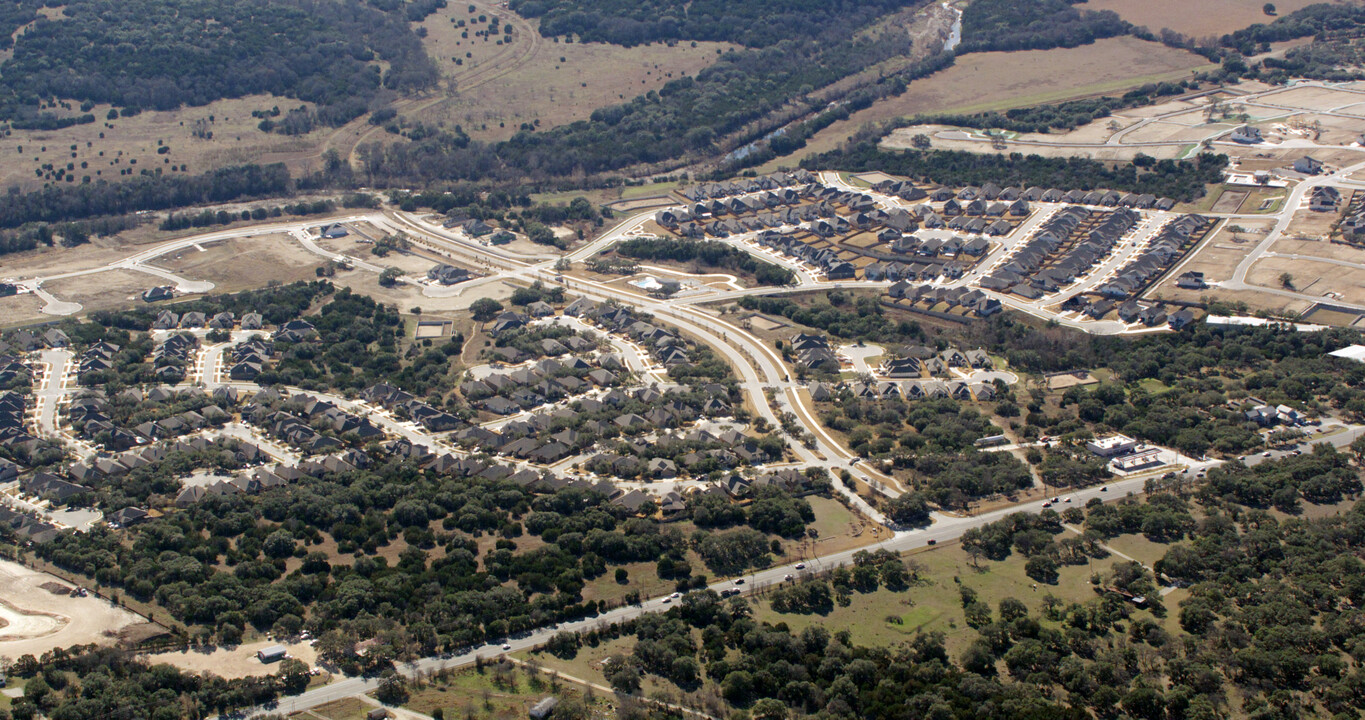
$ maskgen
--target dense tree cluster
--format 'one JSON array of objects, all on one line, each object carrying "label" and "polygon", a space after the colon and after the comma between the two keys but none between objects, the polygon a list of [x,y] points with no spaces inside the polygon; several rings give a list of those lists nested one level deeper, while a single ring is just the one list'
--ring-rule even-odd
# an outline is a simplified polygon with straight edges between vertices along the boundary
[{"label": "dense tree cluster", "polygon": [[1312,453],[1284,458],[1277,462],[1264,462],[1251,467],[1238,463],[1229,463],[1209,470],[1207,483],[1198,491],[1202,500],[1211,503],[1217,500],[1257,508],[1274,507],[1285,512],[1301,511],[1300,499],[1319,504],[1333,504],[1357,495],[1363,490],[1358,470],[1352,466],[1346,455],[1335,451],[1330,445],[1319,444]]},{"label": "dense tree cluster", "polygon": [[873,552],[863,550],[854,554],[852,567],[840,566],[823,575],[806,577],[798,582],[782,585],[771,591],[767,596],[773,610],[780,613],[815,614],[828,614],[836,604],[845,608],[850,604],[852,593],[871,593],[882,587],[892,591],[904,591],[917,576],[918,571],[908,570],[904,562],[894,553],[884,550]]},{"label": "dense tree cluster", "polygon": [[53,651],[40,658],[27,655],[17,659],[10,672],[26,680],[23,696],[14,700],[4,717],[27,720],[40,716],[54,720],[81,720],[104,717],[135,717],[153,720],[178,720],[234,711],[271,702],[281,695],[300,693],[309,683],[308,665],[294,659],[284,659],[275,675],[228,680],[209,674],[190,674],[166,664],[153,665],[120,649],[89,645]]},{"label": "dense tree cluster", "polygon": [[63,187],[55,186],[24,194],[0,194],[0,228],[13,228],[31,222],[57,222],[140,211],[176,208],[203,203],[221,203],[244,199],[284,195],[292,191],[293,184],[283,163],[266,166],[251,165],[230,167],[194,177],[140,176],[118,183],[101,182]]},{"label": "dense tree cluster", "polygon": [[1264,51],[1267,44],[1300,38],[1316,36],[1320,38],[1357,34],[1365,23],[1365,8],[1354,4],[1324,2],[1310,5],[1278,18],[1267,24],[1255,24],[1222,37],[1219,43],[1224,47],[1235,51],[1243,56],[1251,56]]},{"label": "dense tree cluster", "polygon": [[988,183],[1026,187],[1034,186],[1089,190],[1100,188],[1156,195],[1186,201],[1202,197],[1208,184],[1220,182],[1227,157],[1203,152],[1194,160],[1162,160],[1139,165],[1136,161],[1116,166],[1086,158],[1053,158],[1015,153],[1006,155],[944,150],[889,152],[881,149],[873,141],[864,143],[806,158],[801,165],[808,169],[836,169],[854,172],[875,170],[951,186],[982,185]]},{"label": "dense tree cluster", "polygon": [[604,42],[628,46],[655,42],[684,40],[730,42],[752,47],[768,47],[793,38],[843,38],[886,14],[916,4],[916,0],[798,0],[776,3],[759,0],[659,0],[648,2],[624,0],[512,0],[509,7],[523,17],[540,19],[540,33],[546,37],[577,36],[581,42]]},{"label": "dense tree cluster", "polygon": [[[402,319],[395,308],[378,303],[370,297],[343,289],[334,293],[330,301],[315,314],[304,317],[317,331],[317,339],[294,343],[277,343],[275,347],[279,357],[273,366],[258,376],[257,382],[266,385],[279,383],[316,390],[338,389],[359,390],[380,382],[403,382],[416,374],[400,375],[402,368],[399,344],[404,334]],[[446,367],[445,354],[437,350],[441,357],[435,360],[442,371]]]},{"label": "dense tree cluster", "polygon": [[1133,27],[1112,11],[1093,11],[1077,9],[1071,0],[974,0],[962,13],[962,41],[956,52],[1009,51],[1071,47],[1087,44],[1099,39],[1127,34]]},{"label": "dense tree cluster", "polygon": [[[1353,717],[1365,709],[1360,638],[1365,508],[1361,503],[1327,518],[1278,520],[1265,511],[1245,508],[1233,498],[1201,493],[1202,515],[1181,496],[1159,491],[1144,499],[1011,516],[966,533],[962,543],[974,562],[1004,560],[1016,552],[1026,557],[1026,573],[1040,583],[1056,582],[1061,566],[1109,558],[1104,540],[1133,532],[1169,546],[1154,572],[1134,561],[1117,561],[1091,578],[1095,597],[1069,603],[1047,594],[1039,611],[1010,596],[991,607],[973,586],[971,576],[957,578],[963,618],[976,635],[963,652],[950,657],[939,634],[925,633],[886,647],[858,647],[842,632],[816,624],[795,635],[783,624],[757,623],[746,601],[694,591],[668,612],[583,636],[565,635],[556,646],[568,655],[623,633],[637,636],[632,649],[612,657],[603,672],[616,689],[636,690],[646,675],[657,676],[686,691],[712,686],[729,706],[746,709],[753,717],[890,718],[1129,718],[1145,720],[1208,719],[1242,715],[1261,718]],[[886,562],[858,562],[835,577],[812,577],[768,591],[765,600],[779,614],[829,613],[841,597],[890,584],[881,570],[900,561],[889,557]],[[1189,588],[1171,623],[1157,580]],[[1315,460],[1277,460],[1266,474],[1310,472],[1303,463],[1340,462],[1328,452]],[[1232,465],[1227,472],[1248,477],[1247,469]],[[1063,528],[1085,522],[1079,535]]]},{"label": "dense tree cluster", "polygon": [[783,316],[799,324],[828,332],[838,337],[865,340],[871,342],[912,342],[924,338],[924,331],[918,324],[908,321],[890,322],[875,298],[862,296],[854,298],[840,291],[831,291],[821,296],[811,296],[796,300],[784,297],[744,296],[737,301],[741,307],[767,314]]},{"label": "dense tree cluster", "polygon": [[615,252],[626,257],[643,260],[669,260],[682,263],[695,263],[705,269],[717,268],[750,274],[761,285],[789,285],[795,283],[795,277],[791,270],[758,259],[749,253],[721,242],[709,241],[694,241],[671,238],[634,238],[623,241],[614,247]]},{"label": "dense tree cluster", "polygon": [[[337,125],[364,113],[378,89],[414,90],[432,86],[439,75],[403,12],[386,12],[358,0],[318,3],[299,0],[77,0],[64,4],[60,20],[39,19],[16,39],[12,56],[0,66],[0,113],[12,119],[34,116],[39,99],[57,97],[118,106],[127,114],[141,109],[168,110],[184,105],[202,105],[221,98],[267,93],[318,103],[321,120]],[[420,6],[434,11],[431,2]],[[381,75],[380,62],[388,67]]]},{"label": "dense tree cluster", "polygon": [[[510,482],[440,476],[392,459],[370,470],[323,474],[260,494],[213,498],[122,532],[105,529],[63,536],[38,550],[46,559],[146,602],[155,602],[197,633],[233,643],[248,626],[287,634],[305,627],[323,638],[318,647],[333,660],[357,663],[351,644],[370,637],[383,637],[381,658],[431,654],[566,618],[592,613],[598,604],[581,596],[586,583],[606,572],[608,565],[658,560],[661,576],[694,583],[684,555],[693,548],[715,572],[736,572],[765,562],[771,546],[768,534],[745,526],[686,538],[679,529],[636,518],[598,493],[572,490],[537,496]],[[796,515],[799,527],[787,528],[776,497],[775,513],[759,507],[750,510],[749,524],[800,533],[807,518]],[[533,550],[518,550],[516,538],[525,533],[539,536],[545,543]],[[394,565],[377,553],[393,543],[402,548]],[[486,534],[500,538],[481,552],[477,538]],[[151,482],[164,472],[148,469],[137,483]],[[336,554],[322,551],[335,542]]]}]

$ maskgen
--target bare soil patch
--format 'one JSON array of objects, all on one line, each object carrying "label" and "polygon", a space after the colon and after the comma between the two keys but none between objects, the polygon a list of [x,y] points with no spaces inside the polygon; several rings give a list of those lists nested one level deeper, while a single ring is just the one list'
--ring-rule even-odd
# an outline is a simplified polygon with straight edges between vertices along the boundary
[{"label": "bare soil patch", "polygon": [[1329,325],[1343,327],[1351,327],[1361,320],[1362,316],[1359,312],[1336,310],[1325,307],[1317,307],[1307,313],[1303,317],[1304,321],[1316,324]]},{"label": "bare soil patch", "polygon": [[1268,256],[1259,260],[1252,266],[1247,278],[1247,283],[1273,288],[1282,287],[1281,278],[1284,273],[1291,274],[1293,290],[1304,294],[1323,297],[1326,302],[1336,299],[1355,304],[1365,302],[1365,289],[1360,282],[1361,271],[1356,268],[1301,258]]},{"label": "bare soil patch", "polygon": [[111,644],[120,630],[141,621],[139,617],[94,596],[82,598],[52,593],[45,586],[56,583],[52,576],[38,572],[9,561],[0,561],[0,614],[8,624],[0,634],[0,655],[15,658],[27,653],[39,656],[52,649],[85,643]]},{"label": "bare soil patch", "polygon": [[48,317],[40,311],[45,303],[34,294],[24,294],[0,298],[0,327],[16,326],[33,322]]},{"label": "bare soil patch", "polygon": [[1223,193],[1213,205],[1212,212],[1219,213],[1231,213],[1236,212],[1248,195],[1247,191],[1229,191]]},{"label": "bare soil patch", "polygon": [[305,249],[289,235],[282,233],[258,237],[230,239],[202,246],[202,251],[195,246],[154,259],[151,264],[171,271],[193,280],[208,280],[215,283],[215,292],[233,292],[262,286],[271,280],[278,280],[285,283],[317,279],[315,269],[325,262],[324,258]]},{"label": "bare soil patch", "polygon": [[1051,391],[1063,390],[1071,387],[1088,385],[1097,383],[1100,381],[1087,371],[1075,371],[1077,372],[1055,374],[1047,376],[1047,388]]},{"label": "bare soil patch", "polygon": [[269,675],[278,671],[279,663],[262,663],[256,656],[256,651],[281,643],[287,648],[289,657],[301,660],[311,666],[316,665],[317,657],[313,648],[306,642],[287,643],[265,640],[234,646],[165,652],[146,655],[147,660],[153,664],[165,663],[191,673],[209,672],[228,679]]},{"label": "bare soil patch", "polygon": [[139,295],[147,289],[169,283],[164,279],[150,274],[124,269],[116,269],[97,273],[55,280],[44,284],[44,289],[62,300],[80,303],[86,312],[126,307],[140,302]]}]

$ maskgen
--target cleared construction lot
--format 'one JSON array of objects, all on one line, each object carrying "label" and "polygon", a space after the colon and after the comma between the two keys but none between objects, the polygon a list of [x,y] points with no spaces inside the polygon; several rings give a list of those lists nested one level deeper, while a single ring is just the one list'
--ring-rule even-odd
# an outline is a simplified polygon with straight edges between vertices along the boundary
[{"label": "cleared construction lot", "polygon": [[69,589],[69,585],[49,575],[35,571],[8,560],[0,560],[0,618],[7,623],[0,631],[0,654],[14,659],[27,653],[38,656],[53,649],[83,644],[113,644],[122,630],[145,621],[141,617],[93,596],[77,597],[50,589]]}]

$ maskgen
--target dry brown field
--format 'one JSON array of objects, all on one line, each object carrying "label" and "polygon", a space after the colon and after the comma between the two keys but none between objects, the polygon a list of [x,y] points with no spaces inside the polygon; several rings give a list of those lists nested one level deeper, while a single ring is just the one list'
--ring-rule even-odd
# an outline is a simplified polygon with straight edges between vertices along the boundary
[{"label": "dry brown field", "polygon": [[[549,127],[587,118],[595,108],[628,100],[684,75],[692,75],[714,62],[731,45],[722,43],[685,43],[627,48],[597,44],[562,43],[539,37],[534,25],[491,2],[475,0],[476,12],[468,13],[469,2],[454,3],[429,17],[419,26],[426,31],[425,45],[444,74],[444,86],[426,95],[395,99],[395,107],[412,120],[461,126],[480,139],[503,139],[512,135],[524,121]],[[252,111],[278,108],[283,112],[310,104],[287,98],[259,95],[162,112],[148,111],[129,118],[106,119],[110,106],[94,106],[95,123],[50,131],[15,131],[0,140],[0,185],[36,189],[44,184],[126,179],[146,170],[194,175],[220,167],[248,163],[285,162],[296,175],[320,169],[323,152],[332,148],[352,157],[356,144],[396,138],[361,118],[341,128],[321,128],[297,138],[261,132]],[[510,36],[475,37],[475,31],[489,28],[489,23],[468,24],[479,16],[495,17],[514,28],[510,42],[497,44]],[[60,182],[35,173],[46,165],[66,170]],[[211,138],[194,136],[200,122],[213,134]],[[161,144],[170,148],[166,155],[156,154]],[[467,26],[459,29],[451,20],[464,20]]]},{"label": "dry brown field", "polygon": [[[474,2],[477,12],[468,13],[469,2],[458,2],[430,16],[419,26],[427,31],[424,43],[456,94],[410,114],[413,120],[459,126],[478,139],[499,140],[512,136],[523,123],[538,123],[541,129],[586,119],[594,109],[617,103],[661,87],[671,80],[698,72],[716,61],[720,52],[735,46],[725,43],[678,43],[671,47],[661,44],[628,48],[598,43],[569,43],[538,37],[538,21],[524,21],[509,11],[484,2]],[[488,24],[468,24],[480,15],[495,16],[514,28],[510,45],[505,43],[507,36],[477,37],[474,31],[488,28]],[[463,29],[451,21],[465,20]]]},{"label": "dry brown field", "polygon": [[[1288,272],[1293,278],[1293,290],[1307,295],[1323,296],[1323,302],[1330,304],[1334,299],[1354,304],[1365,303],[1365,289],[1360,282],[1361,270],[1357,268],[1302,258],[1291,258],[1275,256],[1268,256],[1256,261],[1247,275],[1247,283],[1273,288],[1281,288],[1281,275]],[[1330,298],[1327,293],[1335,293]]]},{"label": "dry brown field", "polygon": [[[1113,10],[1123,19],[1156,32],[1166,27],[1191,37],[1220,36],[1257,23],[1268,23],[1275,19],[1262,12],[1263,0],[1199,0],[1195,3],[1188,0],[1090,0],[1084,7],[1091,10]],[[1278,0],[1274,3],[1281,16],[1320,0]]]},{"label": "dry brown field", "polygon": [[44,283],[43,288],[61,300],[80,303],[84,312],[125,308],[141,303],[139,296],[144,291],[155,286],[168,284],[165,279],[146,273],[123,269],[115,269],[92,274],[60,279]]},{"label": "dry brown field", "polygon": [[[145,169],[172,174],[196,175],[221,166],[253,162],[290,161],[296,171],[307,168],[307,157],[330,130],[294,138],[258,131],[259,119],[251,117],[252,110],[267,110],[277,106],[284,112],[308,103],[262,95],[218,101],[204,106],[163,112],[147,111],[130,118],[105,119],[110,106],[100,105],[92,110],[97,122],[53,131],[17,130],[0,139],[0,186],[16,185],[30,190],[55,181],[42,179],[36,172],[48,163],[63,170],[79,184],[86,175],[93,181],[127,179]],[[197,122],[204,121],[213,138],[194,137]],[[156,154],[162,144],[170,149],[165,155]]]},{"label": "dry brown field", "polygon": [[266,281],[275,280],[285,283],[318,279],[314,269],[323,264],[324,258],[307,250],[286,233],[258,237],[236,238],[204,245],[202,252],[193,246],[155,259],[149,264],[171,271],[188,279],[212,281],[215,285],[214,293],[234,292],[263,286]]},{"label": "dry brown field", "polygon": [[[798,155],[832,150],[865,124],[924,114],[966,113],[1015,108],[1122,91],[1135,86],[1163,80],[1176,80],[1210,66],[1204,58],[1191,53],[1128,37],[1101,40],[1078,48],[1014,52],[973,53],[957,58],[953,67],[912,83],[904,95],[883,100],[816,134]],[[793,164],[792,156],[770,162],[764,169]],[[1085,81],[1078,81],[1076,69],[1085,68]]]},{"label": "dry brown field", "polygon": [[0,298],[0,327],[18,326],[40,321],[49,317],[43,314],[41,310],[45,303],[34,294],[24,294]]}]

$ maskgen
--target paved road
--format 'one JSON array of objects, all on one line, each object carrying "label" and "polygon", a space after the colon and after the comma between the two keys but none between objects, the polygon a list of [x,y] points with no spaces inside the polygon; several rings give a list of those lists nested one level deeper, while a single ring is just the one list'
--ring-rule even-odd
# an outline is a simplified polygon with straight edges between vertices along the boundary
[{"label": "paved road", "polygon": [[[1015,512],[1040,512],[1044,501],[1040,500],[1013,507],[969,517],[939,517],[927,528],[898,531],[892,538],[870,546],[833,554],[801,563],[794,563],[747,574],[739,586],[734,579],[708,585],[715,592],[736,587],[745,593],[784,581],[787,575],[799,576],[803,571],[796,566],[802,564],[806,571],[820,571],[851,563],[855,552],[883,549],[898,552],[957,539],[969,529],[993,522]],[[400,671],[409,676],[442,668],[453,668],[474,663],[476,657],[491,658],[503,653],[529,650],[545,642],[559,630],[587,630],[603,625],[628,620],[649,612],[668,610],[676,601],[660,596],[636,605],[618,608],[594,617],[536,630],[522,637],[505,639],[511,650],[504,650],[500,643],[490,643],[456,655],[426,658],[400,667]],[[301,711],[343,698],[374,690],[379,685],[375,679],[349,678],[296,696],[282,699],[277,706],[257,709],[288,713]],[[1070,492],[1071,506],[1082,506],[1091,498],[1111,501],[1142,491],[1145,477],[1112,483],[1104,488],[1093,488]]]}]

